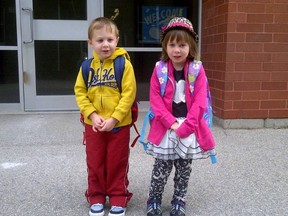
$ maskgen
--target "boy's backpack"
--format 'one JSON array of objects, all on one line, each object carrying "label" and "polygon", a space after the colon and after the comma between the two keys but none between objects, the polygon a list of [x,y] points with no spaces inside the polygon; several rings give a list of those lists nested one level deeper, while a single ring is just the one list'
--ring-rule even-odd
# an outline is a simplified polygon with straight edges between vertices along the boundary
[{"label": "boy's backpack", "polygon": [[[164,95],[167,82],[168,78],[168,66],[167,62],[162,61],[158,61],[156,64],[156,71],[157,75],[160,85],[160,91],[162,97]],[[194,92],[194,88],[195,82],[200,71],[202,65],[202,61],[193,61],[189,63],[188,74],[189,85],[190,89],[190,93],[193,94]],[[212,126],[213,113],[212,106],[212,100],[209,85],[208,80],[206,81],[207,95],[207,104],[203,117],[210,129]],[[148,112],[145,116],[143,122],[143,124],[139,141],[144,147],[145,152],[147,149],[147,142],[144,141],[144,139],[146,128],[147,122],[153,120],[154,116],[153,112],[150,107]],[[216,159],[211,154],[211,159],[212,163],[216,163]]]},{"label": "boy's backpack", "polygon": [[[114,65],[115,77],[117,85],[121,93],[122,90],[121,85],[125,64],[125,60],[124,56],[117,56],[114,61]],[[90,82],[88,82],[89,73],[91,70],[92,76],[90,77],[93,77],[95,73],[94,69],[90,67],[93,58],[90,58],[83,61],[81,66],[82,68],[82,75],[88,89],[91,85],[92,78]],[[133,148],[137,141],[140,136],[140,135],[136,126],[135,122],[137,121],[138,117],[138,102],[139,101],[135,100],[132,105],[131,109],[132,117],[132,121],[130,125],[131,127],[133,126],[137,134],[136,138],[134,140],[131,145]],[[84,118],[83,114],[80,114],[80,121],[83,125],[84,123]],[[83,131],[83,139],[82,144],[85,145],[85,140],[86,142],[85,135],[85,131]]]}]

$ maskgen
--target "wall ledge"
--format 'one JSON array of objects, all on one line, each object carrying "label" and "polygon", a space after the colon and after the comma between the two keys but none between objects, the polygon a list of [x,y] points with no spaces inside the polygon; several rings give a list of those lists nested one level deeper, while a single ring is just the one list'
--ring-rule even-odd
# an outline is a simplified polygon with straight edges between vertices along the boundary
[{"label": "wall ledge", "polygon": [[279,129],[288,128],[288,118],[278,119],[222,119],[215,116],[213,118],[213,124],[217,125],[225,129],[253,129],[268,128]]}]

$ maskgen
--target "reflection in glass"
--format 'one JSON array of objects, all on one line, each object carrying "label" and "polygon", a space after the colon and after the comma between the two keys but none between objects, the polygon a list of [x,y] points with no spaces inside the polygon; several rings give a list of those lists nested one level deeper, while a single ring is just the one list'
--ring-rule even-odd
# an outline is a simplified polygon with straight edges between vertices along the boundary
[{"label": "reflection in glass", "polygon": [[35,41],[35,50],[36,78],[36,95],[74,95],[74,90],[73,90],[75,82],[81,63],[87,56],[87,41]]},{"label": "reflection in glass", "polygon": [[87,8],[86,4],[86,0],[45,0],[47,1],[39,0],[33,0],[34,19],[39,19],[70,20],[86,20],[87,18],[86,8]]},{"label": "reflection in glass", "polygon": [[7,45],[17,45],[16,23],[15,3],[15,1],[7,0],[1,0],[0,3],[0,46]]},{"label": "reflection in glass", "polygon": [[192,21],[192,22],[197,33],[198,25],[198,1],[185,0],[179,1],[165,0],[147,0],[135,1],[125,0],[119,1],[109,0],[105,0],[104,9],[104,16],[113,19],[117,25],[120,31],[120,35],[119,46],[130,47],[161,47],[159,38],[161,29],[161,27],[167,23],[171,17],[178,16],[183,16]]},{"label": "reflection in glass", "polygon": [[150,78],[152,74],[155,63],[159,60],[161,52],[129,52],[129,54],[131,58],[132,65],[133,65],[137,83],[137,99],[141,101],[149,101],[149,94]]},{"label": "reflection in glass", "polygon": [[20,101],[19,90],[19,86],[18,65],[18,60],[17,51],[0,51],[0,103],[19,103]]},{"label": "reflection in glass", "polygon": [[[118,46],[123,47],[131,47],[135,48],[150,47],[161,49],[160,39],[159,39],[161,27],[167,23],[172,16],[184,16],[191,20],[194,26],[194,28],[197,32],[198,26],[198,0],[193,1],[189,0],[176,1],[170,0],[144,0],[138,1],[124,0],[120,1],[108,0],[104,0],[104,16],[113,19],[117,25],[120,31],[120,36]],[[137,83],[137,98],[141,101],[149,101],[149,93],[150,79],[155,63],[159,60],[160,52],[150,52],[145,50],[140,52],[129,52],[135,72]]]}]

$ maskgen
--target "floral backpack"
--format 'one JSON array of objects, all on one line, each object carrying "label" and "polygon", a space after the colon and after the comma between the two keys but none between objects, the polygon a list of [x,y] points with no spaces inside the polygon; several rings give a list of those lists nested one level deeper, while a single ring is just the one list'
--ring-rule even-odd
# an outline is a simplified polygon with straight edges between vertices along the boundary
[{"label": "floral backpack", "polygon": [[[158,79],[160,84],[160,89],[162,97],[164,95],[167,82],[168,78],[168,67],[167,62],[162,61],[158,61],[156,64],[156,70]],[[190,93],[193,94],[194,92],[194,88],[195,82],[200,71],[202,65],[202,61],[194,61],[196,60],[189,62],[188,75]],[[203,117],[210,129],[212,126],[213,115],[212,104],[212,100],[209,85],[208,80],[206,81],[207,95],[207,103]],[[153,120],[154,116],[154,112],[150,108],[146,115],[145,116],[143,122],[143,124],[139,141],[143,145],[145,152],[147,149],[147,141],[144,141],[145,133],[148,120],[149,122]]]}]

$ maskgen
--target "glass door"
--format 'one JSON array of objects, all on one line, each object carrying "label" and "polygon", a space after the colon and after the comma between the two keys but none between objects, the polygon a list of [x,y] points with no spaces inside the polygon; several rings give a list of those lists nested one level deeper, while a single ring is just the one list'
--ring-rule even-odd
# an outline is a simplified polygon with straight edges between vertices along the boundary
[{"label": "glass door", "polygon": [[92,0],[51,0],[47,1],[37,0],[20,0],[21,33],[22,43],[23,67],[24,93],[24,107],[25,111],[42,111],[65,110],[77,110],[73,88],[80,65],[83,59],[92,54],[88,52],[87,41],[87,32],[88,26],[91,20],[103,14],[101,10],[103,2]]}]

